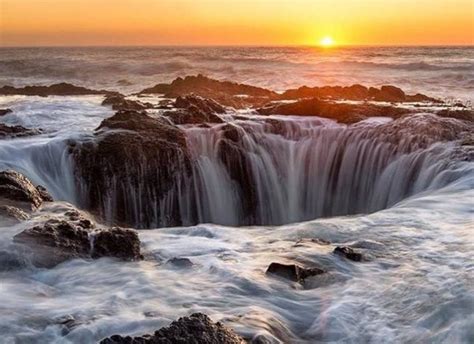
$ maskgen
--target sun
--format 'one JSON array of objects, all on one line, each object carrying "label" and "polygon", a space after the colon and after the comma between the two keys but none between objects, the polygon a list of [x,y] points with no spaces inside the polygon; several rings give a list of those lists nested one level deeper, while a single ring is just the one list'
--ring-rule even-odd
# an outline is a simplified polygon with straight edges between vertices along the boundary
[{"label": "sun", "polygon": [[320,41],[320,46],[325,47],[330,47],[334,45],[334,40],[329,36],[324,36]]}]

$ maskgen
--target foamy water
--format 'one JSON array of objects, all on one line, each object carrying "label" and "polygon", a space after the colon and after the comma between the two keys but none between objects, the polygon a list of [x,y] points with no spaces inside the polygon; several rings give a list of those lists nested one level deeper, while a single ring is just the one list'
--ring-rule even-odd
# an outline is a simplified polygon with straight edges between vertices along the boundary
[{"label": "foamy water", "polygon": [[[417,148],[418,143],[433,136],[425,123],[451,125],[459,122],[421,113],[399,128],[403,139],[395,147],[387,144],[394,131],[390,118],[376,118],[350,128],[325,119],[275,118],[287,121],[284,136],[268,133],[257,119],[248,130],[241,120],[227,119],[247,134],[246,143],[256,176],[264,178],[259,185],[263,222],[289,223],[282,226],[228,226],[239,223],[238,198],[231,191],[232,185],[216,159],[215,144],[219,137],[219,125],[209,129],[184,129],[197,159],[194,176],[199,192],[186,195],[200,198],[200,222],[224,223],[139,231],[145,261],[127,263],[107,258],[96,260],[73,259],[50,269],[34,268],[12,246],[12,236],[37,222],[61,214],[72,205],[82,204],[67,149],[69,139],[86,140],[103,119],[114,114],[110,108],[100,106],[103,97],[38,97],[0,96],[0,108],[11,108],[14,112],[0,118],[3,123],[43,129],[44,133],[34,137],[0,140],[0,170],[12,168],[47,187],[58,202],[47,204],[28,221],[14,226],[0,226],[0,341],[7,343],[92,343],[112,334],[138,335],[151,332],[177,318],[198,311],[209,314],[214,321],[220,320],[247,338],[265,337],[272,343],[340,342],[345,343],[470,343],[474,341],[474,242],[473,231],[474,167],[455,140]],[[289,86],[362,83],[370,86],[390,83],[430,95],[466,99],[472,97],[473,49],[365,49],[356,56],[353,50],[321,51],[314,49],[164,49],[64,49],[0,49],[0,83],[20,85],[66,81],[87,86],[132,92],[179,75],[199,72],[221,78],[243,81],[280,90]],[[270,262],[296,262],[323,266],[329,273],[307,279],[304,285],[264,275]],[[337,244],[354,245],[370,259],[366,262],[354,263],[331,253]],[[329,176],[336,148],[347,144],[347,152],[340,157],[344,168],[331,178],[341,183],[332,185]],[[187,257],[196,264],[190,269],[179,269],[164,263],[172,257]],[[306,175],[300,158],[310,159],[313,173]],[[333,242],[329,246],[308,242],[313,237]],[[330,213],[314,211],[334,206]],[[367,192],[347,187],[363,186]],[[285,178],[271,180],[275,174]],[[255,117],[247,112],[239,115]]]}]

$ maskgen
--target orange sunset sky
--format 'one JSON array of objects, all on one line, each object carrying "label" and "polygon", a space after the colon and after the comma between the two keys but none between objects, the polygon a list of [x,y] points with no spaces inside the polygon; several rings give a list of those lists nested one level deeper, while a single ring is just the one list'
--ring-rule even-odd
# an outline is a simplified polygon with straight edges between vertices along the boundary
[{"label": "orange sunset sky", "polygon": [[328,35],[338,44],[363,45],[472,45],[474,33],[474,1],[469,0],[252,0],[29,0],[0,0],[0,46],[74,45],[311,45],[316,44]]}]

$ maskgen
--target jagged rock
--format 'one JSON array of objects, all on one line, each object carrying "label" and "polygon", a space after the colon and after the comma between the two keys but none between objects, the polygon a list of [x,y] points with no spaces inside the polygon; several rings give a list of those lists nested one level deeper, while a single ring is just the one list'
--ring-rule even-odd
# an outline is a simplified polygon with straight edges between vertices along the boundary
[{"label": "jagged rock", "polygon": [[1,123],[0,124],[0,138],[9,138],[20,137],[37,135],[41,133],[41,130],[35,129],[29,129],[22,126],[16,125],[18,126],[9,126],[5,124]]},{"label": "jagged rock", "polygon": [[[84,195],[86,201],[85,208],[97,213],[108,221],[130,225],[136,227],[145,227],[163,225],[179,225],[181,220],[177,199],[167,203],[166,215],[168,219],[166,223],[156,223],[161,202],[169,191],[177,186],[179,178],[184,178],[190,171],[190,159],[186,139],[182,130],[171,124],[164,118],[153,118],[143,112],[131,111],[120,111],[113,116],[104,120],[100,125],[91,142],[77,142],[71,145],[77,173],[77,183],[84,186],[86,191]],[[110,209],[109,200],[113,200],[113,207]]]},{"label": "jagged rock", "polygon": [[373,116],[383,116],[397,118],[412,111],[412,110],[389,106],[384,106],[366,103],[360,104],[338,103],[328,101],[324,101],[317,98],[305,99],[292,103],[288,103],[272,105],[259,109],[258,112],[263,115],[269,115],[273,114],[284,115],[307,116],[315,116],[333,119],[341,123],[352,124]]},{"label": "jagged rock", "polygon": [[10,206],[16,206],[24,209],[33,210],[37,209],[44,201],[40,192],[24,175],[12,170],[8,170],[0,172],[0,202]]},{"label": "jagged rock", "polygon": [[394,86],[390,85],[383,86],[379,89],[374,87],[367,88],[366,86],[355,84],[356,85],[341,87],[343,86],[334,86],[312,87],[303,86],[297,89],[291,89],[284,92],[279,98],[282,99],[291,99],[314,98],[340,100],[361,100],[359,101],[371,100],[393,102],[440,102],[440,101],[422,94],[406,95],[403,90]]},{"label": "jagged rock", "polygon": [[437,115],[441,117],[454,118],[467,121],[474,122],[474,110],[470,109],[456,110],[449,109],[445,109],[440,111],[439,112],[438,110]]},{"label": "jagged rock", "polygon": [[358,252],[351,248],[346,246],[338,246],[334,249],[334,253],[342,256],[350,260],[359,262],[363,260],[363,255],[359,252]]},{"label": "jagged rock", "polygon": [[2,116],[6,115],[13,112],[12,111],[11,109],[0,109],[0,116]]},{"label": "jagged rock", "polygon": [[128,336],[124,337],[118,335],[114,335],[109,338],[104,339],[99,343],[104,344],[143,344],[141,343],[158,344],[211,344],[244,344],[245,342],[243,338],[239,336],[232,330],[226,327],[219,322],[215,323],[206,315],[201,313],[194,313],[188,317],[184,317],[174,322],[168,327],[161,328],[152,335],[147,335],[133,338]]},{"label": "jagged rock", "polygon": [[175,257],[175,258],[170,259],[165,263],[171,265],[172,265],[179,268],[190,268],[194,265],[190,259],[186,258],[179,258]]},{"label": "jagged rock", "polygon": [[36,186],[36,188],[38,191],[41,197],[44,202],[53,202],[54,200],[52,196],[49,193],[46,188],[40,185]]},{"label": "jagged rock", "polygon": [[189,96],[178,97],[175,102],[175,106],[179,110],[163,112],[163,115],[170,118],[174,124],[192,124],[215,123],[220,123],[224,122],[216,113],[225,113],[225,108],[211,99],[207,99],[193,95],[187,95]]},{"label": "jagged rock", "polygon": [[109,229],[97,229],[91,221],[69,221],[54,219],[50,219],[44,223],[25,230],[14,236],[14,243],[20,244],[29,248],[32,254],[31,259],[33,264],[40,267],[52,267],[64,261],[74,258],[87,258],[114,257],[126,260],[137,260],[141,258],[140,253],[140,243],[137,235],[135,231],[116,227]]},{"label": "jagged rock", "polygon": [[108,94],[101,104],[105,106],[110,105],[113,110],[133,110],[137,111],[142,110],[153,108],[153,105],[149,103],[144,103],[127,99],[126,99],[124,95],[120,94]]},{"label": "jagged rock", "polygon": [[284,264],[272,262],[267,269],[266,274],[272,274],[296,282],[303,282],[306,278],[324,273],[325,271],[321,269],[316,267],[310,268],[302,267],[298,265],[292,264]]},{"label": "jagged rock", "polygon": [[4,86],[0,88],[0,95],[22,95],[35,96],[33,95],[42,96],[57,95],[61,96],[72,95],[88,95],[105,94],[114,93],[104,90],[96,90],[88,89],[84,87],[77,86],[67,83],[60,83],[47,86],[28,86],[20,88],[9,86]]},{"label": "jagged rock", "polygon": [[139,93],[144,94],[163,94],[168,98],[174,98],[191,94],[197,95],[206,98],[212,99],[224,105],[239,108],[251,106],[260,106],[277,96],[275,92],[266,89],[253,86],[226,81],[221,81],[209,78],[201,75],[195,76],[188,76],[184,78],[177,78],[170,84],[158,84],[153,87],[145,89]]},{"label": "jagged rock", "polygon": [[0,218],[5,218],[8,222],[13,223],[17,223],[29,219],[29,215],[25,212],[22,210],[18,208],[6,205],[0,205]]}]

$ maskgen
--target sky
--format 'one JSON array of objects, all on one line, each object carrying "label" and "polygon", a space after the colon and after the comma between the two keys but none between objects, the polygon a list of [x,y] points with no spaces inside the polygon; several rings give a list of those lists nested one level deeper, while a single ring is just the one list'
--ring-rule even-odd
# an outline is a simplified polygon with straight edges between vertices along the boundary
[{"label": "sky", "polygon": [[316,45],[325,37],[329,36],[336,44],[345,45],[474,45],[474,0],[264,0],[0,0],[0,46],[139,45]]}]

